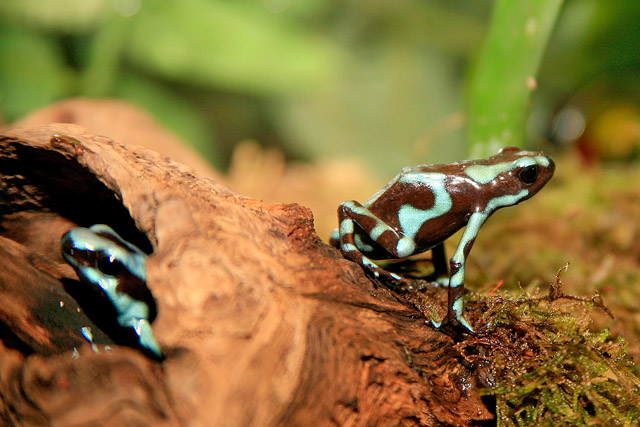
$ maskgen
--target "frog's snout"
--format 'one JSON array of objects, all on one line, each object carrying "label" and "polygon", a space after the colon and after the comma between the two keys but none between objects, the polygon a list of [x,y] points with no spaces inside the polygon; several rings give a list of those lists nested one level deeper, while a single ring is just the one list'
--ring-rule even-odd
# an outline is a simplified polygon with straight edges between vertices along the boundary
[{"label": "frog's snout", "polygon": [[75,269],[81,265],[86,265],[88,258],[88,254],[84,251],[82,247],[79,247],[77,237],[78,237],[77,228],[76,231],[72,230],[69,231],[62,236],[60,241],[61,249],[61,253],[66,262],[72,266]]},{"label": "frog's snout", "polygon": [[64,258],[68,260],[70,259],[68,258],[73,258],[74,251],[74,247],[72,239],[70,233],[72,232],[67,232],[62,236],[61,241],[61,252]]},{"label": "frog's snout", "polygon": [[554,158],[548,155],[545,155],[546,159],[547,158],[549,163],[548,168],[552,175],[555,170],[555,163]]},{"label": "frog's snout", "polygon": [[553,177],[555,169],[555,163],[554,158],[548,155],[544,155],[544,156],[548,162],[548,163],[544,168],[544,174],[546,177],[544,179],[545,184],[547,182]]}]

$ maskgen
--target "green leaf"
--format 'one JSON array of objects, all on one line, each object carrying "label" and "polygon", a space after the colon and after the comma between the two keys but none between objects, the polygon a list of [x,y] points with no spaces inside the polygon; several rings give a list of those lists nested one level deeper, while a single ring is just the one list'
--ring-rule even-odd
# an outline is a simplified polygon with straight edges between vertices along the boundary
[{"label": "green leaf", "polygon": [[4,17],[8,22],[23,23],[37,28],[58,31],[67,34],[75,34],[92,30],[106,17],[114,14],[113,0],[0,0],[0,16]]},{"label": "green leaf", "polygon": [[86,64],[82,70],[81,78],[82,94],[93,97],[105,97],[111,95],[116,84],[121,65],[122,53],[126,44],[128,31],[131,25],[131,20],[119,16],[115,16],[98,29],[92,38],[85,55]]},{"label": "green leaf", "polygon": [[294,27],[279,16],[243,3],[197,0],[151,0],[146,2],[140,12],[133,17],[136,21],[128,51],[130,60],[163,77],[211,88],[222,88],[247,93],[267,94],[290,93],[315,85],[327,79],[335,67],[337,49],[325,39],[313,35],[303,29]]},{"label": "green leaf", "polygon": [[470,153],[473,158],[495,154],[499,148],[509,145],[523,146],[524,142],[530,94],[537,86],[535,77],[549,37],[563,0],[498,0],[495,5],[494,15],[487,39],[471,82],[469,111]]},{"label": "green leaf", "polygon": [[0,103],[3,113],[8,121],[13,121],[38,108],[46,105],[68,95],[73,89],[74,73],[65,65],[62,53],[54,42],[44,36],[21,31],[3,24],[0,28],[0,50],[3,59],[0,63]]}]

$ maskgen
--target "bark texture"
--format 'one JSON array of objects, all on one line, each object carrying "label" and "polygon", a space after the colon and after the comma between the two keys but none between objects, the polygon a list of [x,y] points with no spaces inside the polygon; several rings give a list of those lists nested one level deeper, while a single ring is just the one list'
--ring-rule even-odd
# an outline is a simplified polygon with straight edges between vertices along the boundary
[{"label": "bark texture", "polygon": [[[44,127],[4,131],[0,136],[0,296],[0,417],[6,424],[65,425],[389,425],[468,426],[492,418],[475,391],[473,372],[463,364],[452,338],[426,325],[423,315],[365,276],[363,270],[317,238],[310,210],[298,205],[268,204],[241,196],[151,151],[121,145],[106,137],[94,136],[74,125],[52,125]],[[104,223],[149,253],[147,283],[159,307],[153,330],[167,357],[163,363],[152,362],[137,351],[114,344],[109,331],[109,309],[94,295],[87,295],[72,269],[60,257],[59,238],[72,227]],[[92,329],[97,353],[80,331],[84,325]]]}]

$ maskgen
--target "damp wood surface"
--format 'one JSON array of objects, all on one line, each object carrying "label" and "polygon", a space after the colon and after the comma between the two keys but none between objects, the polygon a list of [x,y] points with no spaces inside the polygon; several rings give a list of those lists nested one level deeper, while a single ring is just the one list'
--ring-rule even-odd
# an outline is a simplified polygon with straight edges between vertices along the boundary
[{"label": "damp wood surface", "polygon": [[[0,305],[0,416],[3,424],[26,425],[389,425],[472,426],[493,418],[476,391],[475,373],[463,360],[452,337],[425,325],[425,317],[411,305],[367,277],[359,266],[345,259],[316,236],[310,209],[294,204],[267,204],[235,193],[218,183],[151,151],[119,143],[107,137],[93,135],[78,126],[63,124],[3,131],[0,135],[0,286],[4,304]],[[158,316],[152,328],[167,357],[161,364],[150,360],[131,348],[116,346],[103,331],[102,320],[78,292],[77,276],[60,256],[59,241],[63,233],[76,226],[88,226],[105,223],[150,254],[147,264],[148,286],[157,302]],[[93,351],[79,330],[83,326],[91,326],[99,352]]]}]

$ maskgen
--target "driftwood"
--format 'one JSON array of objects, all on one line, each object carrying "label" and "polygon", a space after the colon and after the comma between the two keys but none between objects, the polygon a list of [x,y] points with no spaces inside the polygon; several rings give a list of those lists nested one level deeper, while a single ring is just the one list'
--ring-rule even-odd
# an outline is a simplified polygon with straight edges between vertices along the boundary
[{"label": "driftwood", "polygon": [[192,148],[183,142],[165,127],[156,122],[148,113],[123,100],[112,99],[71,98],[55,103],[37,110],[13,124],[13,128],[32,128],[53,123],[65,123],[81,125],[88,133],[95,135],[106,135],[126,145],[132,144],[153,150],[178,162],[188,165],[199,174],[219,180],[224,178]]},{"label": "driftwood", "polygon": [[[48,425],[429,425],[475,425],[492,417],[475,391],[473,370],[464,365],[451,337],[426,325],[424,316],[384,287],[372,282],[359,266],[344,259],[338,251],[321,242],[315,233],[311,211],[299,205],[268,204],[243,197],[153,152],[124,146],[71,125],[54,125],[27,130],[9,130],[0,135],[0,333],[0,414],[3,424]],[[105,223],[148,252],[148,286],[157,301],[158,316],[152,328],[167,357],[163,363],[154,362],[135,350],[112,343],[100,304],[84,294],[74,271],[61,260],[59,237],[71,227]],[[95,352],[80,332],[81,326],[90,326],[94,332]]]}]

